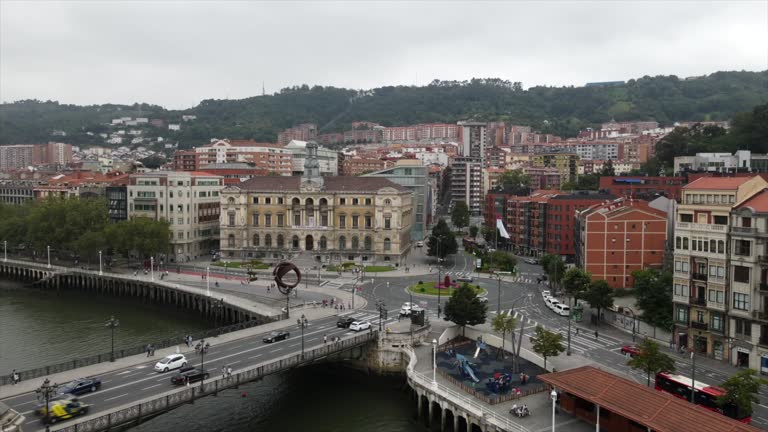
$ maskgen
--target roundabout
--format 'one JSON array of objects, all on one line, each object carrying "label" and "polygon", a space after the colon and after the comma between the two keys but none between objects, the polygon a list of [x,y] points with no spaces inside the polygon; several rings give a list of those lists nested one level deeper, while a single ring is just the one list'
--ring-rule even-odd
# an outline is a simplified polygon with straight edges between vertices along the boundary
[{"label": "roundabout", "polygon": [[[425,282],[419,281],[419,282],[411,285],[406,288],[406,292],[414,295],[421,296],[431,297],[446,296],[450,297],[463,283],[450,284],[447,286],[441,282],[439,290],[436,286],[437,285],[435,281],[429,281]],[[468,286],[474,290],[477,295],[481,297],[487,294],[487,290],[475,284],[467,283]]]}]

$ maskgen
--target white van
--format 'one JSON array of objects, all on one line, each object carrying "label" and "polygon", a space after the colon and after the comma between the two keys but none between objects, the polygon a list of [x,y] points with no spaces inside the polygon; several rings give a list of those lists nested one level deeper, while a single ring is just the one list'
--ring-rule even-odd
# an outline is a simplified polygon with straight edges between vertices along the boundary
[{"label": "white van", "polygon": [[552,309],[561,316],[563,316],[568,317],[570,313],[570,308],[569,306],[564,304],[559,303]]},{"label": "white van", "polygon": [[554,311],[556,306],[557,305],[561,303],[556,299],[557,298],[551,297],[546,301],[548,307],[552,310]]}]

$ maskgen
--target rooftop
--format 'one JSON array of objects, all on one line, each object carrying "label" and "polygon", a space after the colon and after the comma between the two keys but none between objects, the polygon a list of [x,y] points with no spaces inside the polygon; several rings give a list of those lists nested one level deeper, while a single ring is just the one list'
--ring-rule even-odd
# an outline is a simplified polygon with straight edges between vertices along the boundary
[{"label": "rooftop", "polygon": [[683,400],[591,366],[583,366],[578,368],[537,376],[540,380],[556,388],[598,405],[657,432],[756,432],[760,429],[742,423]]},{"label": "rooftop", "polygon": [[683,189],[690,190],[736,190],[740,186],[753,178],[751,177],[701,177],[684,186]]},{"label": "rooftop", "polygon": [[736,206],[736,209],[747,208],[757,213],[768,213],[768,189],[763,189],[762,191],[755,194],[751,197]]},{"label": "rooftop", "polygon": [[[406,192],[408,189],[383,177],[360,177],[338,176],[323,177],[325,192],[341,192],[345,191],[352,192],[358,191],[363,192],[371,192],[376,191],[382,188],[389,187],[401,192]],[[285,176],[260,176],[249,179],[238,186],[243,190],[252,191],[299,191],[302,177],[294,176],[289,177]]]}]

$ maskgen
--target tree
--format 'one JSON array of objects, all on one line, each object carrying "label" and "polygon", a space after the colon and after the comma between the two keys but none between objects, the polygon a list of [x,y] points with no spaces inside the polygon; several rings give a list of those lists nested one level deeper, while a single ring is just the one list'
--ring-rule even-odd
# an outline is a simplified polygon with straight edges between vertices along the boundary
[{"label": "tree", "polygon": [[466,282],[456,289],[452,294],[445,306],[444,317],[445,321],[451,321],[462,327],[462,335],[466,325],[473,325],[482,324],[486,322],[487,306],[485,303],[481,302],[476,293]]},{"label": "tree", "polygon": [[583,298],[589,303],[591,307],[597,309],[598,323],[601,316],[601,310],[613,306],[614,302],[614,295],[613,290],[606,280],[601,279],[591,281],[586,291],[583,295]]},{"label": "tree", "polygon": [[85,260],[90,263],[92,259],[98,259],[98,251],[106,251],[108,245],[107,240],[103,231],[90,231],[85,233],[73,243],[73,249]]},{"label": "tree", "polygon": [[517,322],[515,317],[507,313],[500,313],[494,317],[491,323],[493,330],[497,333],[501,333],[502,343],[501,353],[503,359],[505,348],[506,333],[510,333],[513,337],[513,349],[514,347],[514,331],[516,327]]},{"label": "tree", "polygon": [[600,171],[600,176],[615,176],[615,170],[613,166],[613,163],[611,159],[608,159],[603,165],[601,172]]},{"label": "tree", "polygon": [[515,170],[508,170],[503,175],[500,182],[503,186],[504,190],[510,191],[515,194],[520,193],[526,193],[531,186],[531,177],[527,175],[521,170],[517,169]]},{"label": "tree", "polygon": [[563,288],[568,297],[579,298],[588,288],[591,282],[591,276],[589,272],[587,272],[580,268],[576,267],[572,267],[565,272],[562,281]]},{"label": "tree", "polygon": [[546,370],[546,364],[549,357],[557,356],[565,350],[563,343],[563,338],[562,334],[549,331],[540,326],[536,326],[535,336],[531,336],[530,340],[533,345],[533,351],[544,357],[544,367]]},{"label": "tree", "polygon": [[427,255],[436,257],[440,259],[444,259],[448,255],[456,253],[458,250],[458,244],[453,233],[443,219],[440,219],[437,224],[433,227],[432,232],[427,241]]},{"label": "tree", "polygon": [[729,405],[736,406],[739,417],[752,415],[753,410],[752,403],[759,403],[758,393],[761,385],[766,384],[768,381],[758,377],[756,371],[752,369],[745,369],[737,372],[725,381],[721,386],[725,391],[725,395],[718,397],[717,402],[727,413]]},{"label": "tree", "polygon": [[165,221],[158,221],[143,217],[139,217],[109,225],[106,230],[106,235],[109,240],[110,246],[117,252],[129,258],[133,253],[137,255],[141,258],[146,258],[170,251],[170,237],[171,233],[169,223]]},{"label": "tree", "polygon": [[160,154],[156,154],[139,160],[146,168],[153,169],[157,169],[164,165],[166,161],[165,155]]},{"label": "tree", "polygon": [[631,368],[646,372],[647,376],[647,385],[650,386],[651,375],[660,372],[674,372],[675,368],[675,363],[673,359],[659,350],[659,345],[650,339],[646,338],[639,346],[639,353],[630,359],[627,363]]},{"label": "tree", "polygon": [[474,225],[470,227],[469,230],[470,237],[475,238],[476,238],[479,231],[479,228],[475,225]]},{"label": "tree", "polygon": [[636,304],[641,310],[640,318],[644,321],[652,325],[667,329],[671,328],[673,315],[672,288],[673,282],[671,273],[667,272],[662,273],[653,269],[647,269],[631,272],[634,279],[632,291],[636,298]]},{"label": "tree", "polygon": [[469,225],[470,218],[470,214],[469,209],[465,201],[456,201],[453,209],[451,215],[451,220],[454,226],[461,229]]},{"label": "tree", "polygon": [[552,288],[553,284],[558,287],[566,271],[563,259],[559,255],[549,254],[545,254],[539,261],[544,271],[548,278],[550,288]]},{"label": "tree", "polygon": [[496,268],[501,271],[513,271],[517,263],[516,258],[511,254],[505,251],[500,250],[496,250],[489,253],[486,257],[490,264]]}]

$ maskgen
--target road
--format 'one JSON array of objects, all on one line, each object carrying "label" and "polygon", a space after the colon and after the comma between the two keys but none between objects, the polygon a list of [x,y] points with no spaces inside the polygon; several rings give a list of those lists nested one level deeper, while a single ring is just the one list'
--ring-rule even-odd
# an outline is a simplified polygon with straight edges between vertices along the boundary
[{"label": "road", "polygon": [[[99,376],[102,381],[101,389],[93,393],[82,395],[80,399],[92,405],[89,413],[96,413],[171,390],[176,387],[169,382],[175,372],[159,373],[153,371],[153,366],[160,359],[153,357],[147,362],[128,368],[113,371]],[[270,344],[263,343],[262,339],[267,333],[260,334],[234,341],[211,346],[204,358],[205,368],[212,375],[220,374],[223,366],[229,366],[235,371],[244,367],[300,351],[301,341],[300,330],[294,325],[282,329],[291,333],[288,339]],[[323,343],[324,334],[330,341],[332,337],[350,335],[354,332],[336,327],[336,317],[329,317],[310,323],[304,332],[304,346],[315,346]],[[41,426],[39,417],[35,416],[33,411],[38,402],[35,393],[27,393],[2,400],[6,404],[20,412],[28,418],[23,428],[30,430]],[[368,320],[377,325],[378,314],[359,311],[342,314],[360,320]],[[201,357],[193,352],[185,354],[190,366],[200,367]],[[395,315],[391,315],[390,322],[396,319]]]}]

